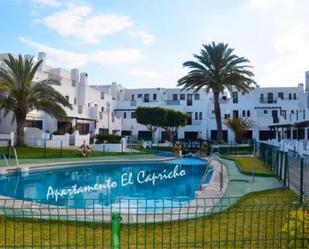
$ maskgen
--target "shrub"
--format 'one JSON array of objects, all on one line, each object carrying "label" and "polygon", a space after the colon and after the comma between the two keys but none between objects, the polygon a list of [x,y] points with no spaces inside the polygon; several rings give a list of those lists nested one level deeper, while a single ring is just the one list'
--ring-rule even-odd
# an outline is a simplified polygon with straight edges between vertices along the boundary
[{"label": "shrub", "polygon": [[309,212],[300,208],[299,210],[295,211],[290,211],[289,216],[288,222],[284,225],[283,232],[287,235],[288,239],[288,248],[309,248]]},{"label": "shrub", "polygon": [[96,142],[94,143],[99,144],[103,144],[105,140],[108,143],[120,143],[122,138],[121,136],[117,135],[112,135],[98,134],[94,137],[96,138]]},{"label": "shrub", "polygon": [[53,132],[53,135],[64,135],[64,132],[60,130],[57,130]]}]

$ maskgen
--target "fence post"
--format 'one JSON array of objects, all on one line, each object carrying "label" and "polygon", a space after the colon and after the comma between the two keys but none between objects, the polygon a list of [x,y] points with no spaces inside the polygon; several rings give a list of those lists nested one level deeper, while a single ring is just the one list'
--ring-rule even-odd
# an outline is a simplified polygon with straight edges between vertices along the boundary
[{"label": "fence post", "polygon": [[283,162],[283,158],[284,152],[282,151],[280,151],[280,168],[278,173],[279,175],[280,180],[282,180],[282,174]]},{"label": "fence post", "polygon": [[61,139],[60,148],[60,155],[63,156],[63,141]]},{"label": "fence post", "polygon": [[284,175],[284,186],[287,186],[287,181],[288,169],[289,171],[288,166],[288,154],[289,153],[285,152],[285,160]]},{"label": "fence post", "polygon": [[302,157],[300,160],[300,202],[302,203],[304,200],[304,160]]},{"label": "fence post", "polygon": [[44,140],[44,157],[46,157],[46,137]]},{"label": "fence post", "polygon": [[121,225],[120,220],[121,222],[121,217],[119,212],[113,212],[112,215],[112,238],[111,236],[112,242],[111,240],[112,249],[120,249],[120,229]]}]

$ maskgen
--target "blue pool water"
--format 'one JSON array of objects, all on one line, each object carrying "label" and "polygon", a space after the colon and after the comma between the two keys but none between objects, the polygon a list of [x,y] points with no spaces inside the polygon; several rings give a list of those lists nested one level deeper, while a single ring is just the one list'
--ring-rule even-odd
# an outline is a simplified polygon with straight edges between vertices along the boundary
[{"label": "blue pool water", "polygon": [[[16,173],[0,176],[0,195],[2,195],[22,200],[32,200],[40,203],[81,208],[102,208],[114,206],[124,207],[126,206],[142,208],[162,208],[166,206],[178,207],[192,199],[196,190],[198,189],[206,170],[206,162],[198,159],[184,159],[181,161],[130,163],[98,163],[87,165],[76,165],[63,168],[38,170],[27,173]],[[212,168],[209,167],[207,177],[204,179],[204,183],[209,181],[212,175]]]}]

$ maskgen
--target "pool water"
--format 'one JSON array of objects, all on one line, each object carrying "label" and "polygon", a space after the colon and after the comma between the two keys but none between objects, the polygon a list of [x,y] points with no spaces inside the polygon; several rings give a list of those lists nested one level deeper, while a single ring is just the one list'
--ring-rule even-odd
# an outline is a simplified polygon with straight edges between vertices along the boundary
[{"label": "pool water", "polygon": [[21,173],[21,172],[0,176],[0,195],[2,195],[22,200],[32,200],[40,203],[78,208],[91,208],[126,207],[142,209],[150,208],[179,207],[194,198],[195,191],[198,190],[202,180],[206,183],[210,181],[213,169],[209,167],[207,176],[205,179],[206,162],[201,160],[197,161],[191,161],[187,159],[183,161],[152,162],[134,163],[97,163],[85,165],[76,165],[62,168],[31,171],[28,173]]}]

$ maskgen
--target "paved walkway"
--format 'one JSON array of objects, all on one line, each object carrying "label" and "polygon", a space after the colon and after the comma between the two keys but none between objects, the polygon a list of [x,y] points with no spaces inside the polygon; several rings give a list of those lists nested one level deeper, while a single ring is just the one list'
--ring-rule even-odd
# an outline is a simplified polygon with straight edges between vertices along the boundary
[{"label": "paved walkway", "polygon": [[282,185],[276,177],[271,177],[255,176],[254,181],[252,176],[241,173],[238,168],[234,161],[228,160],[223,159],[223,162],[227,169],[229,181],[227,189],[224,196],[227,197],[238,197],[246,194],[252,192],[278,188],[282,187]]}]

